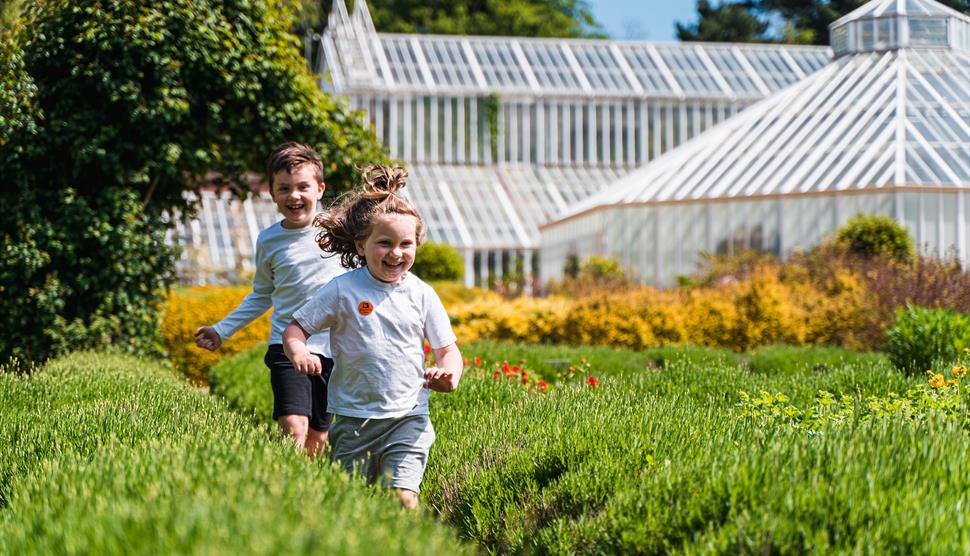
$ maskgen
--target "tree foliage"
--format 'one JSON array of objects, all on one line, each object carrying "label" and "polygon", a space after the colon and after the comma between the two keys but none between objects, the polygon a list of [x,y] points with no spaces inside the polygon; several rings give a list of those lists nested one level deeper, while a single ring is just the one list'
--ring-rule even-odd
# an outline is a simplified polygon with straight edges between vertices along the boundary
[{"label": "tree foliage", "polygon": [[[828,25],[864,4],[869,0],[725,0],[714,6],[707,0],[698,0],[698,21],[690,24],[676,23],[677,34],[680,40],[734,42],[775,42],[824,45],[829,44]],[[970,0],[938,0],[943,4],[970,15]]]},{"label": "tree foliage", "polygon": [[320,91],[297,51],[289,13],[268,0],[160,0],[150,3],[133,0],[24,0],[18,28],[3,43],[4,72],[0,97],[0,176],[6,205],[0,216],[4,247],[0,261],[1,321],[0,362],[12,356],[40,360],[74,345],[122,344],[134,351],[149,351],[154,344],[155,308],[166,285],[172,282],[174,254],[163,242],[175,209],[194,209],[185,196],[216,176],[217,184],[245,184],[247,174],[262,171],[266,154],[278,143],[292,138],[316,145],[324,160],[328,185],[339,190],[355,182],[357,165],[385,157],[373,135],[359,125],[359,116]]},{"label": "tree foliage", "polygon": [[675,25],[678,38],[683,41],[734,42],[760,42],[768,29],[768,23],[760,19],[749,11],[751,2],[739,3],[723,3],[713,7],[708,0],[698,0],[697,7],[699,18],[697,22],[689,25],[678,22]]},{"label": "tree foliage", "polygon": [[[377,30],[384,32],[546,37],[604,37],[605,33],[601,25],[595,18],[586,0],[366,0]],[[303,11],[307,16],[320,18],[319,22],[311,22],[307,25],[318,30],[324,28],[326,15],[330,12],[332,0],[293,0],[304,5]],[[319,3],[321,10],[308,5]],[[354,0],[346,0],[349,9]]]}]

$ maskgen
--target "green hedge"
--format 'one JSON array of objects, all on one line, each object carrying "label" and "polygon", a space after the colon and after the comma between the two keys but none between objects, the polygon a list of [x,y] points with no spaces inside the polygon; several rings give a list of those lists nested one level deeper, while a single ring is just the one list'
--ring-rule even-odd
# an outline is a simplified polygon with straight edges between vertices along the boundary
[{"label": "green hedge", "polygon": [[[872,417],[910,389],[928,388],[924,379],[906,379],[881,355],[820,348],[804,349],[780,346],[742,355],[699,348],[635,351],[551,346],[526,346],[485,342],[461,346],[471,365],[457,393],[432,396],[431,409],[437,435],[425,479],[423,496],[458,532],[490,552],[567,554],[703,552],[716,554],[829,552],[966,554],[970,548],[970,522],[957,508],[965,505],[970,476],[960,471],[970,465],[970,394],[965,390],[948,412]],[[790,403],[811,410],[821,389],[848,403],[850,418],[825,423],[816,430],[794,428],[780,415],[758,420],[742,411],[740,391],[785,393]],[[552,378],[563,364],[582,367],[579,377],[554,384],[546,394],[531,393],[517,381],[493,378],[493,362],[521,363],[538,373]],[[238,394],[253,386],[271,397],[265,381],[229,388],[233,376],[249,381],[262,372],[262,363],[240,355],[213,370],[224,381],[218,387],[242,407],[258,396]],[[585,383],[586,371],[603,380],[595,389]]]},{"label": "green hedge", "polygon": [[129,357],[87,353],[56,360],[30,378],[0,372],[0,554],[276,554],[289,553],[362,554],[466,552],[449,531],[421,514],[402,513],[395,498],[373,493],[324,459],[311,461],[267,428],[258,428],[227,409],[223,402],[178,380],[170,370]]}]

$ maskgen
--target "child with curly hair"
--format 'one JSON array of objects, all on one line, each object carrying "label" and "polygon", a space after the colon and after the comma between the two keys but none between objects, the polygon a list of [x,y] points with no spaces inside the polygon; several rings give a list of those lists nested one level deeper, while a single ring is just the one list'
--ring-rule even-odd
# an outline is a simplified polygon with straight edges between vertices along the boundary
[{"label": "child with curly hair", "polygon": [[[424,234],[424,222],[414,207],[397,193],[406,185],[406,170],[376,164],[363,170],[364,188],[344,196],[334,209],[317,217],[318,244],[326,252],[340,255],[342,266],[355,269],[331,280],[307,304],[295,312],[283,335],[284,349],[297,371],[311,375],[319,371],[319,360],[311,355],[306,346],[307,337],[328,328],[335,366],[329,381],[328,411],[335,416],[329,432],[333,459],[350,471],[359,470],[372,482],[380,479],[383,485],[397,490],[402,507],[417,508],[420,486],[435,432],[428,414],[429,391],[450,392],[456,389],[464,366],[447,313],[433,288],[409,272]],[[433,349],[437,366],[424,368],[424,342],[426,338]]]}]

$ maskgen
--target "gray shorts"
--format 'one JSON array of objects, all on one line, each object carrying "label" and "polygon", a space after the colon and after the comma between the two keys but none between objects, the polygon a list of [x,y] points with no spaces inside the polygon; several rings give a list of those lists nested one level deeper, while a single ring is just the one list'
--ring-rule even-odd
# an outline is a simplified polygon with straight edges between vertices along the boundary
[{"label": "gray shorts", "polygon": [[348,471],[362,473],[371,484],[379,479],[384,487],[405,489],[419,492],[430,449],[435,439],[435,431],[428,415],[416,415],[386,419],[368,419],[335,415],[329,431],[329,439],[332,449],[332,458]]}]

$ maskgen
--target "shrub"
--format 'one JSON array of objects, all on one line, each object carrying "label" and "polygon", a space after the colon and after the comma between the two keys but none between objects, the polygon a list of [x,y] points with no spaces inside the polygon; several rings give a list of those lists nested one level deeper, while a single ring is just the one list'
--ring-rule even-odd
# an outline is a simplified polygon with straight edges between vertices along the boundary
[{"label": "shrub", "polygon": [[270,331],[269,312],[239,331],[230,339],[225,341],[217,351],[213,352],[197,347],[194,342],[194,332],[201,326],[216,323],[237,307],[251,289],[247,287],[198,286],[186,289],[172,289],[163,308],[161,328],[164,349],[174,368],[196,383],[207,383],[210,369],[222,358],[234,354],[266,341]]},{"label": "shrub", "polygon": [[0,326],[9,333],[0,344],[0,362],[12,357],[41,360],[70,348],[118,343],[138,353],[151,351],[157,342],[157,307],[174,273],[174,255],[163,240],[173,214],[193,210],[185,193],[198,190],[214,172],[222,183],[246,184],[245,173],[262,170],[266,153],[276,144],[295,137],[319,147],[330,185],[338,189],[353,184],[357,163],[382,159],[381,147],[344,103],[324,95],[309,72],[289,31],[289,11],[267,0],[236,2],[172,0],[152,1],[24,0],[23,21],[0,45],[4,70],[0,99],[0,168],[5,205],[0,213]]},{"label": "shrub", "polygon": [[912,240],[907,230],[890,217],[885,216],[865,215],[861,213],[849,219],[836,233],[835,238],[836,244],[841,246],[854,255],[865,257],[886,257],[898,260],[910,260],[915,252]]},{"label": "shrub", "polygon": [[426,242],[419,247],[411,271],[423,280],[427,281],[446,280],[460,280],[464,274],[464,262],[461,256],[455,248],[449,245],[440,243]]},{"label": "shrub", "polygon": [[113,188],[83,196],[73,189],[59,190],[53,184],[25,185],[14,195],[6,197],[0,220],[3,247],[0,258],[0,329],[8,332],[0,336],[0,363],[10,358],[26,361],[40,361],[71,350],[112,346],[134,353],[158,353],[158,308],[164,298],[164,289],[173,279],[174,249],[165,243],[165,230],[156,226],[141,210],[142,205],[135,192]]},{"label": "shrub", "polygon": [[614,281],[621,282],[626,279],[626,274],[620,261],[614,258],[598,256],[593,255],[586,259],[581,266],[579,270],[579,277],[594,280],[612,282]]},{"label": "shrub", "polygon": [[897,311],[896,325],[887,331],[887,352],[895,367],[908,375],[918,375],[933,368],[938,361],[956,360],[962,349],[970,347],[970,315],[964,315],[943,309],[933,309],[910,305]]},{"label": "shrub", "polygon": [[237,412],[252,416],[256,423],[272,423],[273,403],[273,396],[269,380],[269,372],[263,361],[266,350],[266,343],[262,342],[232,355],[225,357],[212,367],[209,376],[210,390],[213,394],[222,398]]}]

